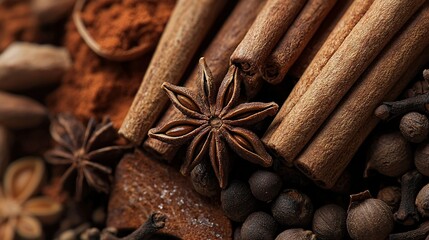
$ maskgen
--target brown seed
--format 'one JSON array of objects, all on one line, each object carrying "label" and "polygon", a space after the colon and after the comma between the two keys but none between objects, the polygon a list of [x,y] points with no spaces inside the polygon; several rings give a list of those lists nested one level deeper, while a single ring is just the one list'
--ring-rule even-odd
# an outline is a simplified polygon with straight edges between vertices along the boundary
[{"label": "brown seed", "polygon": [[424,115],[416,112],[410,112],[403,116],[401,119],[399,127],[401,132],[405,139],[413,143],[419,143],[425,140],[427,137],[429,130],[429,122],[428,118]]},{"label": "brown seed", "polygon": [[247,217],[241,228],[241,239],[268,240],[272,240],[276,236],[277,226],[276,222],[272,216],[264,212],[254,212]]},{"label": "brown seed", "polygon": [[246,183],[241,181],[236,180],[231,182],[229,186],[225,189],[221,191],[221,204],[223,209],[226,216],[232,220],[238,222],[242,222],[253,212],[257,209],[258,202],[254,196],[253,196],[249,187]]},{"label": "brown seed", "polygon": [[283,184],[282,180],[279,175],[273,172],[268,171],[264,170],[260,170],[253,173],[249,179],[249,183],[252,193],[258,200],[266,202],[273,200],[279,193],[281,189]]},{"label": "brown seed", "polygon": [[65,17],[69,13],[70,13],[76,0],[32,0],[32,10],[33,12],[41,23],[46,24],[53,23]]},{"label": "brown seed", "polygon": [[311,222],[313,214],[313,206],[310,198],[306,195],[294,189],[286,189],[275,199],[271,207],[272,214],[274,218],[280,225],[288,227],[302,227],[306,226]]},{"label": "brown seed", "polygon": [[347,229],[351,238],[355,240],[378,240],[385,239],[393,229],[394,224],[393,215],[389,206],[381,200],[371,198],[369,191],[366,191],[358,194],[351,195],[350,205],[348,211],[347,220]]},{"label": "brown seed", "polygon": [[365,175],[368,175],[369,170],[375,170],[384,175],[392,177],[397,177],[401,176],[411,168],[412,164],[413,156],[410,144],[407,142],[400,132],[396,132],[392,133],[388,133],[382,134],[372,141],[369,150],[368,157],[368,161],[365,173]]},{"label": "brown seed", "polygon": [[396,212],[399,207],[401,199],[401,188],[400,188],[396,186],[389,186],[381,189],[380,190],[377,195],[377,199],[379,199],[381,200],[391,207],[392,211],[392,212]]},{"label": "brown seed", "polygon": [[289,229],[284,231],[278,235],[275,239],[276,240],[317,240],[316,235],[315,235],[309,230],[305,230],[300,228],[298,229]]},{"label": "brown seed", "polygon": [[417,195],[415,202],[417,209],[421,216],[425,218],[425,217],[429,217],[429,184],[427,184],[421,189]]},{"label": "brown seed", "polygon": [[418,145],[417,149],[415,150],[414,157],[414,163],[418,171],[422,174],[426,176],[429,176],[429,141],[426,141]]},{"label": "brown seed", "polygon": [[217,179],[213,171],[210,166],[205,162],[203,162],[199,164],[191,171],[191,181],[194,188],[198,193],[204,196],[210,197],[214,196],[220,192],[220,190]]},{"label": "brown seed", "polygon": [[346,211],[341,207],[337,205],[333,204],[330,204],[323,206],[315,211],[313,219],[312,229],[317,238],[321,240],[339,240],[343,239],[346,235]]}]

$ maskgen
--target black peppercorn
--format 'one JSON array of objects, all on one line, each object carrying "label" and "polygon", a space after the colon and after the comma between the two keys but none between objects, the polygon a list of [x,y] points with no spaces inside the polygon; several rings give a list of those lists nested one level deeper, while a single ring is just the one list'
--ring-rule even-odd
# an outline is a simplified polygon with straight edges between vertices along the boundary
[{"label": "black peppercorn", "polygon": [[238,180],[234,180],[236,181],[231,182],[229,186],[225,189],[221,191],[221,204],[223,209],[226,216],[232,220],[238,222],[243,222],[252,212],[256,211],[258,203],[257,199],[253,196],[249,187],[246,183]]},{"label": "black peppercorn", "polygon": [[275,199],[273,203],[271,208],[272,214],[275,220],[280,224],[287,227],[302,227],[306,226],[311,223],[313,211],[313,206],[311,201],[308,196],[294,189],[286,189]]},{"label": "black peppercorn", "polygon": [[273,217],[268,214],[264,212],[254,212],[247,217],[241,228],[241,239],[264,240],[273,240],[276,235],[277,228],[277,224]]},{"label": "black peppercorn", "polygon": [[200,194],[204,196],[210,197],[215,195],[219,193],[220,189],[215,175],[213,171],[208,165],[206,162],[203,162],[194,167],[194,168],[191,172],[191,181],[195,190]]},{"label": "black peppercorn", "polygon": [[268,171],[260,170],[253,173],[249,179],[250,188],[253,194],[258,200],[266,202],[273,200],[279,193],[282,187],[282,180],[278,174]]},{"label": "black peppercorn", "polygon": [[329,204],[324,206],[323,206],[315,211],[312,226],[313,231],[316,235],[318,239],[323,240],[339,240],[343,239],[346,234],[346,211],[341,207],[337,205],[333,204]]}]

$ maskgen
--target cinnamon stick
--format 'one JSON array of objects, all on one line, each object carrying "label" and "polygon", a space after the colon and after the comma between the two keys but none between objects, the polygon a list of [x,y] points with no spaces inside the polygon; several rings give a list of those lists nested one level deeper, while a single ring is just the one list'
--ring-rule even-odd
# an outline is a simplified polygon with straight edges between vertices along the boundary
[{"label": "cinnamon stick", "polygon": [[225,4],[227,0],[179,0],[177,3],[153,56],[139,89],[119,131],[119,133],[129,140],[138,145],[140,145],[147,133],[161,113],[168,102],[168,98],[162,90],[161,85],[165,82],[176,84],[179,82],[196,51]]},{"label": "cinnamon stick", "polygon": [[344,151],[349,151],[349,142],[355,139],[358,130],[367,124],[367,120],[372,116],[375,109],[383,100],[388,92],[396,85],[401,77],[429,44],[429,1],[420,10],[395,37],[377,58],[363,76],[360,81],[343,100],[320,130],[314,137],[308,146],[297,159],[295,163],[297,167],[310,176],[311,178],[329,188],[332,186],[348,164],[350,159],[337,159],[337,156]]},{"label": "cinnamon stick", "polygon": [[297,103],[283,120],[270,139],[266,144],[289,163],[293,162],[297,155],[301,151],[324,121],[358,78],[393,36],[405,23],[422,4],[424,0],[408,1],[384,0],[376,0],[362,18],[356,25],[338,49],[333,55],[308,89],[302,96]]},{"label": "cinnamon stick", "polygon": [[[222,80],[228,69],[229,65],[229,59],[232,53],[243,38],[258,14],[259,9],[261,9],[266,1],[264,0],[240,0],[217,34],[203,54],[207,64],[211,70],[214,80],[218,82],[217,85]],[[173,158],[178,149],[178,147],[149,137],[143,144],[144,148],[158,157],[169,161]],[[162,125],[171,119],[179,118],[184,116],[171,105],[157,124],[158,126]],[[199,70],[197,65],[184,84],[187,88],[196,89],[198,85]]]},{"label": "cinnamon stick", "polygon": [[303,73],[327,39],[351,5],[357,1],[351,0],[340,0],[342,1],[337,1],[335,5],[326,17],[312,38],[291,68],[287,74],[290,75],[297,79],[301,77]]},{"label": "cinnamon stick", "polygon": [[320,25],[334,5],[337,0],[309,0],[305,6],[301,11],[291,26],[270,55],[265,63],[261,67],[260,69],[263,79],[272,84],[277,84],[281,82],[290,68],[304,49]]},{"label": "cinnamon stick", "polygon": [[352,30],[369,8],[374,0],[355,0],[340,19],[335,27],[307,68],[291,92],[280,110],[268,128],[263,138],[264,143],[272,142],[271,138],[273,133],[295,105],[306,91],[328,61]]},{"label": "cinnamon stick", "polygon": [[231,63],[237,65],[242,72],[249,76],[245,81],[247,95],[252,96],[256,94],[260,86],[261,80],[259,73],[259,69],[268,57],[271,52],[290,26],[306,2],[306,0],[268,0],[245,36],[233,53],[231,57]]}]

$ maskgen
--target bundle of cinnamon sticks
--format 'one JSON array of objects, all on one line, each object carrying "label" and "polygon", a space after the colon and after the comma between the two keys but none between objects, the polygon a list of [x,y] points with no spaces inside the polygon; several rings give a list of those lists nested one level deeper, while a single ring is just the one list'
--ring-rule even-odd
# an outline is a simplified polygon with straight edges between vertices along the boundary
[{"label": "bundle of cinnamon sticks", "polygon": [[[261,140],[283,160],[285,164],[296,166],[321,186],[328,188],[333,186],[361,144],[378,122],[371,113],[380,102],[396,98],[414,76],[424,62],[429,61],[429,4],[423,0],[407,1],[383,0],[240,0],[203,54],[218,85],[231,63],[238,66],[245,80],[246,94],[249,99],[258,93],[264,80],[273,85],[281,82],[291,69],[299,80]],[[197,1],[193,11],[185,11],[186,7],[196,0],[180,0],[171,18],[175,23],[170,21],[163,36],[133,104],[119,132],[138,145],[143,144],[144,148],[164,159],[171,160],[179,148],[151,138],[145,139],[148,129],[156,124],[160,125],[172,118],[181,117],[181,113],[171,107],[164,112],[160,110],[168,104],[160,86],[165,81],[178,84],[202,40],[206,32],[178,25],[191,23],[200,28],[210,26],[221,9],[216,1]],[[183,84],[188,87],[196,89],[198,73],[196,67]],[[183,50],[192,43],[192,50]],[[207,8],[214,8],[208,15]],[[203,20],[205,26],[199,24]]]}]

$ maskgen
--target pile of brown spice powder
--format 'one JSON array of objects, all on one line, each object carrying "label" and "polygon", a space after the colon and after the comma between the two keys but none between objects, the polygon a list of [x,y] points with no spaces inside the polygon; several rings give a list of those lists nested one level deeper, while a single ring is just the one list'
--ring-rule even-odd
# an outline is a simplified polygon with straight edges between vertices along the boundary
[{"label": "pile of brown spice powder", "polygon": [[39,33],[37,25],[37,21],[34,15],[32,15],[31,10],[27,1],[16,1],[4,3],[0,4],[0,52],[2,52],[8,45],[14,41],[22,41],[33,42],[37,40]]},{"label": "pile of brown spice powder", "polygon": [[[70,18],[67,26],[64,44],[71,54],[74,63],[71,71],[67,74],[60,87],[48,97],[48,106],[55,112],[71,112],[82,118],[87,119],[92,116],[98,116],[107,115],[111,117],[115,127],[119,127],[131,104],[151,57],[152,52],[135,60],[126,62],[113,62],[100,57],[90,50],[77,31],[73,22]],[[122,1],[112,0],[88,1],[82,14],[85,25],[92,36],[104,48],[127,50],[138,45],[145,45],[149,49],[153,49],[158,41],[175,3],[173,0],[162,0],[158,1],[148,0],[126,0]]]}]

